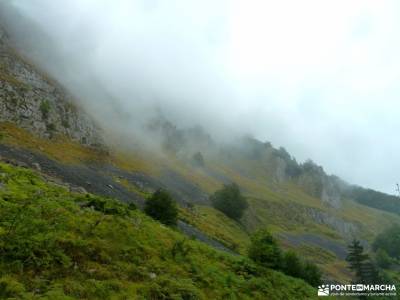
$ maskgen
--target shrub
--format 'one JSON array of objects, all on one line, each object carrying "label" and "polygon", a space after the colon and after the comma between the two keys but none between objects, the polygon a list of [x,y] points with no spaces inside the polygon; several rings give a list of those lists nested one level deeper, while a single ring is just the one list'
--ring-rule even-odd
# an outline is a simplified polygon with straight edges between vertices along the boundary
[{"label": "shrub", "polygon": [[377,265],[382,268],[386,268],[390,267],[392,261],[390,257],[384,249],[380,248],[376,251],[376,257],[375,257]]},{"label": "shrub", "polygon": [[176,202],[167,191],[163,190],[158,190],[146,201],[145,208],[145,213],[155,219],[166,225],[171,226],[175,226],[177,223],[178,214],[178,210]]},{"label": "shrub", "polygon": [[195,166],[200,167],[204,167],[205,164],[203,154],[202,156],[201,152],[196,152],[198,153],[195,153],[192,157],[193,162]]},{"label": "shrub", "polygon": [[284,273],[293,277],[300,277],[302,276],[303,268],[303,264],[302,262],[296,253],[292,251],[287,251],[283,256],[283,271]]},{"label": "shrub", "polygon": [[400,227],[398,224],[387,229],[378,235],[375,240],[372,246],[376,252],[379,248],[386,251],[386,252],[390,257],[400,259]]},{"label": "shrub", "polygon": [[281,269],[282,261],[282,255],[281,250],[278,245],[276,240],[268,231],[264,229],[257,232],[252,236],[251,240],[251,244],[248,253],[249,257],[254,261],[262,266],[274,269]]},{"label": "shrub", "polygon": [[190,300],[205,299],[205,297],[201,291],[197,289],[191,280],[184,279],[179,281],[163,276],[159,277],[155,281],[148,285],[138,288],[138,294],[142,297],[139,299],[179,299]]},{"label": "shrub", "polygon": [[43,100],[41,103],[39,108],[42,114],[42,118],[45,119],[47,119],[49,115],[50,109],[50,105],[48,101],[47,100]]},{"label": "shrub", "polygon": [[66,119],[62,121],[62,126],[67,129],[71,127],[70,126],[68,119]]},{"label": "shrub", "polygon": [[187,256],[191,249],[189,245],[187,244],[185,239],[181,240],[179,240],[174,243],[171,249],[171,254],[174,259],[175,259],[179,256],[183,258],[184,258]]},{"label": "shrub", "polygon": [[83,206],[92,208],[95,210],[107,215],[114,215],[125,216],[129,214],[129,210],[134,210],[135,206],[132,202],[128,205],[122,203],[116,200],[112,199],[104,198],[92,195],[86,195],[84,199],[89,201],[83,204]]},{"label": "shrub", "polygon": [[233,183],[228,185],[224,185],[223,188],[217,191],[212,195],[210,199],[214,207],[222,212],[229,217],[235,220],[239,220],[242,216],[245,210],[248,206],[247,200],[242,196],[239,188],[237,184]]},{"label": "shrub", "polygon": [[17,299],[22,296],[25,290],[23,285],[15,279],[10,276],[7,275],[0,278],[0,299],[7,299],[12,298]]},{"label": "shrub", "polygon": [[283,254],[275,239],[266,229],[258,231],[252,238],[249,252],[249,256],[253,261],[262,266],[274,269],[282,272],[290,276],[302,279],[313,286],[318,286],[321,282],[321,277],[322,275],[320,269],[313,263],[302,260],[294,251],[288,251]]},{"label": "shrub", "polygon": [[47,131],[51,132],[56,130],[56,128],[55,124],[51,123],[47,124],[46,127]]},{"label": "shrub", "polygon": [[311,285],[316,287],[322,283],[322,274],[319,268],[313,263],[309,262],[305,262],[303,266],[303,269],[300,278],[304,279],[305,281]]}]

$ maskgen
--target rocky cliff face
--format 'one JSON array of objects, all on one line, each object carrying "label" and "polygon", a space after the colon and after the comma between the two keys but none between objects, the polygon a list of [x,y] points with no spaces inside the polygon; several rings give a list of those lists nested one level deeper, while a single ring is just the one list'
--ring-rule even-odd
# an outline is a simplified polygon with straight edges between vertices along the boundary
[{"label": "rocky cliff face", "polygon": [[89,116],[76,107],[71,97],[60,87],[55,83],[48,79],[17,54],[10,41],[5,31],[0,26],[0,122],[11,122],[40,136],[50,138],[57,134],[65,135],[74,140],[86,145],[96,146],[102,144],[99,129]]}]

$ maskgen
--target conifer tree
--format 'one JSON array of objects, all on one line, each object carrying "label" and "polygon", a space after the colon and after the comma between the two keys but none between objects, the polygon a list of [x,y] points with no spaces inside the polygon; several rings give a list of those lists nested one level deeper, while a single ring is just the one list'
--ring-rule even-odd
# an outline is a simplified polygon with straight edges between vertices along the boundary
[{"label": "conifer tree", "polygon": [[357,282],[364,283],[370,279],[370,275],[371,263],[368,254],[364,253],[364,249],[359,240],[354,239],[348,247],[348,254],[346,258],[350,265],[349,268],[354,272],[356,276]]}]

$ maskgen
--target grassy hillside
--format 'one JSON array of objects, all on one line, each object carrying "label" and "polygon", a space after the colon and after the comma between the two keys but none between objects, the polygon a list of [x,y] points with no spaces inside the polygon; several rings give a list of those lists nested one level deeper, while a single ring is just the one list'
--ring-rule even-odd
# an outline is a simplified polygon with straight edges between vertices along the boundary
[{"label": "grassy hillside", "polygon": [[[341,207],[335,208],[308,194],[292,181],[277,182],[262,162],[243,156],[235,156],[226,158],[224,153],[204,154],[204,167],[194,167],[188,160],[171,155],[162,155],[131,150],[123,152],[114,148],[107,152],[84,147],[61,137],[56,137],[51,140],[39,139],[9,123],[0,125],[4,143],[40,152],[51,158],[68,165],[79,165],[90,162],[109,164],[126,172],[143,174],[162,182],[172,191],[177,191],[187,187],[199,189],[206,195],[211,194],[225,183],[235,181],[249,200],[250,206],[240,223],[231,220],[203,202],[191,208],[182,208],[180,217],[226,246],[244,254],[249,242],[249,235],[258,229],[267,227],[278,237],[285,248],[293,248],[303,256],[320,265],[328,279],[347,282],[351,279],[343,258],[343,253],[346,249],[346,244],[353,236],[369,242],[378,233],[391,224],[400,222],[400,216],[366,206],[349,199],[342,199]],[[144,197],[148,194],[148,190],[143,190],[127,178],[112,177],[115,182],[122,185],[130,191]],[[189,202],[193,200],[189,192],[183,195],[183,200]]]},{"label": "grassy hillside", "polygon": [[178,232],[153,221],[142,213],[116,201],[91,195],[73,194],[61,187],[48,184],[34,172],[0,163],[0,298],[34,299],[229,299],[313,299],[315,290],[302,281],[285,276],[281,273],[259,268],[243,257],[224,254],[197,242],[187,239]]},{"label": "grassy hillside", "polygon": [[229,218],[222,213],[209,206],[200,205],[196,205],[190,208],[181,208],[180,213],[180,218],[190,224],[196,227],[210,236],[219,241],[227,247],[242,254],[246,254],[246,252],[250,242],[249,234],[247,233],[242,225]]}]

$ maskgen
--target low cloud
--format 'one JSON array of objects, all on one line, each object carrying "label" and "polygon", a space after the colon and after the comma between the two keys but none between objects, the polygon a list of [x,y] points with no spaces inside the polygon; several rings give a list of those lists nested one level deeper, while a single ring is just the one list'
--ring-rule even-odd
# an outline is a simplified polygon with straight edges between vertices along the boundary
[{"label": "low cloud", "polygon": [[160,111],[179,126],[201,125],[219,139],[248,132],[263,140],[270,140],[276,145],[285,147],[300,160],[310,158],[323,165],[328,172],[336,174],[351,182],[392,193],[400,167],[396,154],[400,148],[400,142],[396,137],[400,122],[398,118],[400,89],[397,81],[400,76],[400,10],[398,1],[379,1],[365,0],[322,2],[317,0],[295,1],[246,1],[120,0],[116,1],[96,0],[15,0],[0,4],[2,17],[26,54],[76,95],[82,105],[98,119],[115,130],[128,135]]}]

